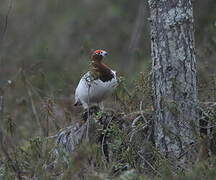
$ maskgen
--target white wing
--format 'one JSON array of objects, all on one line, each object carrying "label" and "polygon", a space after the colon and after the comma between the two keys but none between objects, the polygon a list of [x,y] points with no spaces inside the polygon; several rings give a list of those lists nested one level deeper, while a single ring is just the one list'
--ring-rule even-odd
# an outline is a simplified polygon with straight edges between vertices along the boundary
[{"label": "white wing", "polygon": [[88,72],[85,74],[84,74],[79,83],[76,89],[75,94],[75,103],[81,103],[86,109],[88,106],[88,104],[94,103],[98,103],[100,102],[110,94],[111,94],[117,85],[117,81],[116,72],[112,70],[112,72],[114,76],[114,78],[109,81],[105,82],[101,81],[100,79],[94,80],[92,76],[91,77],[90,72]]}]

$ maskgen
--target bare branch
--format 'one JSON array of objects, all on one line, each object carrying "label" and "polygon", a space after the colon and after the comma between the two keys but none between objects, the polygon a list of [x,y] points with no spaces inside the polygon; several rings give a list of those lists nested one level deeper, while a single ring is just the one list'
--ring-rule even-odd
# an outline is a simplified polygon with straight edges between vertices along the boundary
[{"label": "bare branch", "polygon": [[7,30],[8,25],[8,21],[9,15],[11,11],[12,7],[12,0],[10,0],[9,3],[9,5],[7,13],[5,17],[5,21],[2,33],[0,41],[1,45],[3,41]]}]

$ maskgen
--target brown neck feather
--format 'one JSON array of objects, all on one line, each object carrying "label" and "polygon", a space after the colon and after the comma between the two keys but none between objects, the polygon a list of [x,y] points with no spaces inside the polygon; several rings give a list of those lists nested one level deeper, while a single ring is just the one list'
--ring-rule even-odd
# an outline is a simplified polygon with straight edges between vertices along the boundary
[{"label": "brown neck feather", "polygon": [[92,66],[92,70],[91,70],[93,74],[94,77],[95,75],[96,79],[99,79],[104,82],[110,81],[114,76],[111,70],[106,64],[102,63],[100,62],[102,61],[95,60],[97,61],[93,60],[92,60],[91,64]]},{"label": "brown neck feather", "polygon": [[95,54],[93,54],[91,58],[92,61],[101,62],[103,58],[103,56]]}]

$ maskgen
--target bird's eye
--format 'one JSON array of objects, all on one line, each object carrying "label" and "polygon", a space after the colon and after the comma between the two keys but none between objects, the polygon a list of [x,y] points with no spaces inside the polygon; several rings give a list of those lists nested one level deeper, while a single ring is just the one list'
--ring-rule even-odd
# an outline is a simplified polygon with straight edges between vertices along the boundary
[{"label": "bird's eye", "polygon": [[103,55],[103,52],[100,50],[96,50],[95,53],[97,55]]}]

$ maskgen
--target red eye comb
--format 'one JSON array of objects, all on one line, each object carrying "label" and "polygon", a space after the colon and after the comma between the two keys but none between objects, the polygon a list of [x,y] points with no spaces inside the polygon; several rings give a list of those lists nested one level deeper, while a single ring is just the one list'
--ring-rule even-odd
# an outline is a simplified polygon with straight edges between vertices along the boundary
[{"label": "red eye comb", "polygon": [[102,53],[102,50],[95,50],[94,53],[97,54]]}]

